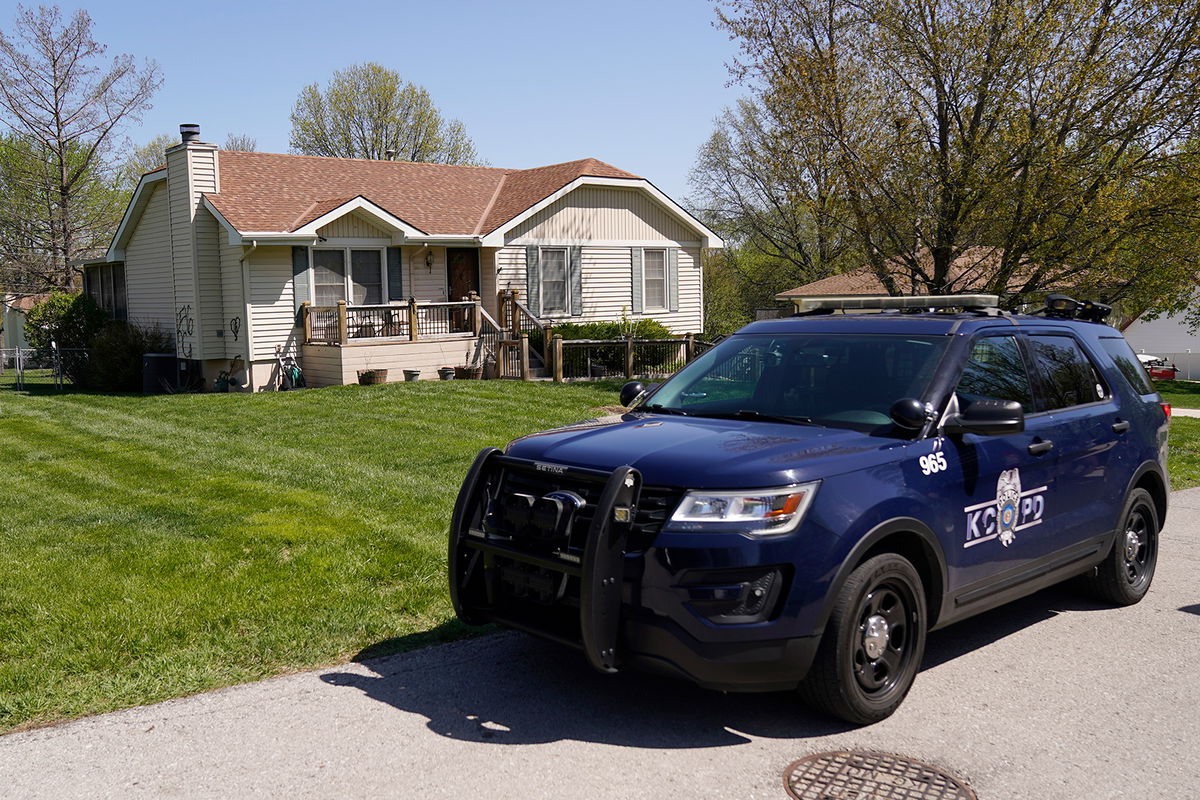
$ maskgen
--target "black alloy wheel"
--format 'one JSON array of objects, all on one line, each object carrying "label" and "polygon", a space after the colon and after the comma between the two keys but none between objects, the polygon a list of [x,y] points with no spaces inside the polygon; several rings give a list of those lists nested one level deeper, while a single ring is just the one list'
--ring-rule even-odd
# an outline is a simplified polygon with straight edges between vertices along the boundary
[{"label": "black alloy wheel", "polygon": [[1139,488],[1133,490],[1127,499],[1112,547],[1105,559],[1085,577],[1089,587],[1100,599],[1118,605],[1129,605],[1139,602],[1149,590],[1156,567],[1158,552],[1159,517],[1153,499],[1146,490]]},{"label": "black alloy wheel", "polygon": [[801,696],[811,705],[850,722],[868,724],[889,717],[905,698],[916,676],[924,651],[927,623],[927,610],[921,579],[912,564],[899,555],[888,553],[871,558],[853,571],[841,589],[811,669],[800,689]]}]

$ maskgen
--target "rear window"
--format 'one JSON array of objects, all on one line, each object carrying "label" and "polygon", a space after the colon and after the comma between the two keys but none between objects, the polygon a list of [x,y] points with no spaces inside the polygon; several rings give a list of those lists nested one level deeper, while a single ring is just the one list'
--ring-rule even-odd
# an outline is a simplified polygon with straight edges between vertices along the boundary
[{"label": "rear window", "polygon": [[1043,378],[1045,410],[1060,409],[1102,400],[1106,395],[1105,388],[1098,372],[1076,342],[1068,336],[1058,335],[1035,335],[1030,337],[1033,347],[1034,356]]},{"label": "rear window", "polygon": [[1155,389],[1150,382],[1146,371],[1141,365],[1128,342],[1123,338],[1101,338],[1099,342],[1107,354],[1111,357],[1118,368],[1135,392],[1142,395],[1154,393]]}]

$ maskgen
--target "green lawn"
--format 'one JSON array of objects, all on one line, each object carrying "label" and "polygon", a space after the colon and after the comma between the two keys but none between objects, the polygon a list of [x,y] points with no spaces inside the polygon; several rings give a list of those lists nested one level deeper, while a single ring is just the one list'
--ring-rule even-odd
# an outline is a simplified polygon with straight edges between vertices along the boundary
[{"label": "green lawn", "polygon": [[[596,407],[615,403],[617,385],[475,381],[410,383],[250,395],[124,396],[0,390],[0,445],[5,468],[0,496],[0,730],[110,710],[344,660],[364,650],[380,654],[469,634],[452,617],[445,588],[445,535],[457,487],[477,449],[518,435],[594,415]],[[1175,488],[1200,484],[1200,418],[1172,420],[1172,471]]]},{"label": "green lawn", "polygon": [[477,450],[522,434],[594,415],[594,407],[616,402],[615,385],[488,382],[414,383],[250,395],[113,396],[0,391],[0,439],[5,467],[0,502],[0,730],[167,698],[346,659],[368,646],[386,652],[465,634],[451,619],[444,572],[446,528],[457,487]]},{"label": "green lawn", "polygon": [[1172,404],[1172,406],[1181,408],[1200,409],[1200,381],[1160,380],[1153,383],[1165,402]]}]

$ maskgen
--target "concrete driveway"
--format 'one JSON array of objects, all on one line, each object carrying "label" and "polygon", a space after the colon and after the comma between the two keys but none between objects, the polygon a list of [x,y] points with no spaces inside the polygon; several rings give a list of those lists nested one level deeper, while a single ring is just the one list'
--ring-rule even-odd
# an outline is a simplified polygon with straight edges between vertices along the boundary
[{"label": "concrete driveway", "polygon": [[1142,798],[1194,800],[1200,793],[1200,489],[1175,493],[1153,590],[1142,604],[1126,609],[1102,608],[1064,588],[1055,588],[931,635],[926,663],[907,702],[893,718],[868,728],[851,729],[808,713],[788,695],[724,695],[635,673],[606,677],[589,671],[580,656],[520,635],[504,634],[317,672],[290,676],[0,738],[0,797],[202,797],[637,798],[644,797],[785,798],[781,772],[796,758],[824,750],[860,748],[899,753],[934,763],[967,780],[981,800]]}]

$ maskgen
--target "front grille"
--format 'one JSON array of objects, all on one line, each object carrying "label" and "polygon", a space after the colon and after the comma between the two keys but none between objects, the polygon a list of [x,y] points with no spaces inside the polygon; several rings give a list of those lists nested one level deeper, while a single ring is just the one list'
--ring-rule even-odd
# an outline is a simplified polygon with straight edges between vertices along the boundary
[{"label": "front grille", "polygon": [[[596,507],[604,487],[602,479],[590,480],[572,475],[558,475],[507,465],[489,488],[490,505],[483,524],[488,533],[513,539],[513,543],[537,551],[558,551],[582,556]],[[536,535],[520,531],[509,517],[508,504],[513,496],[539,498],[560,491],[570,492],[582,498],[585,504],[574,513],[569,529],[556,536],[542,530]],[[683,494],[683,490],[664,487],[642,486],[627,542],[626,552],[638,553],[648,548]]]}]

